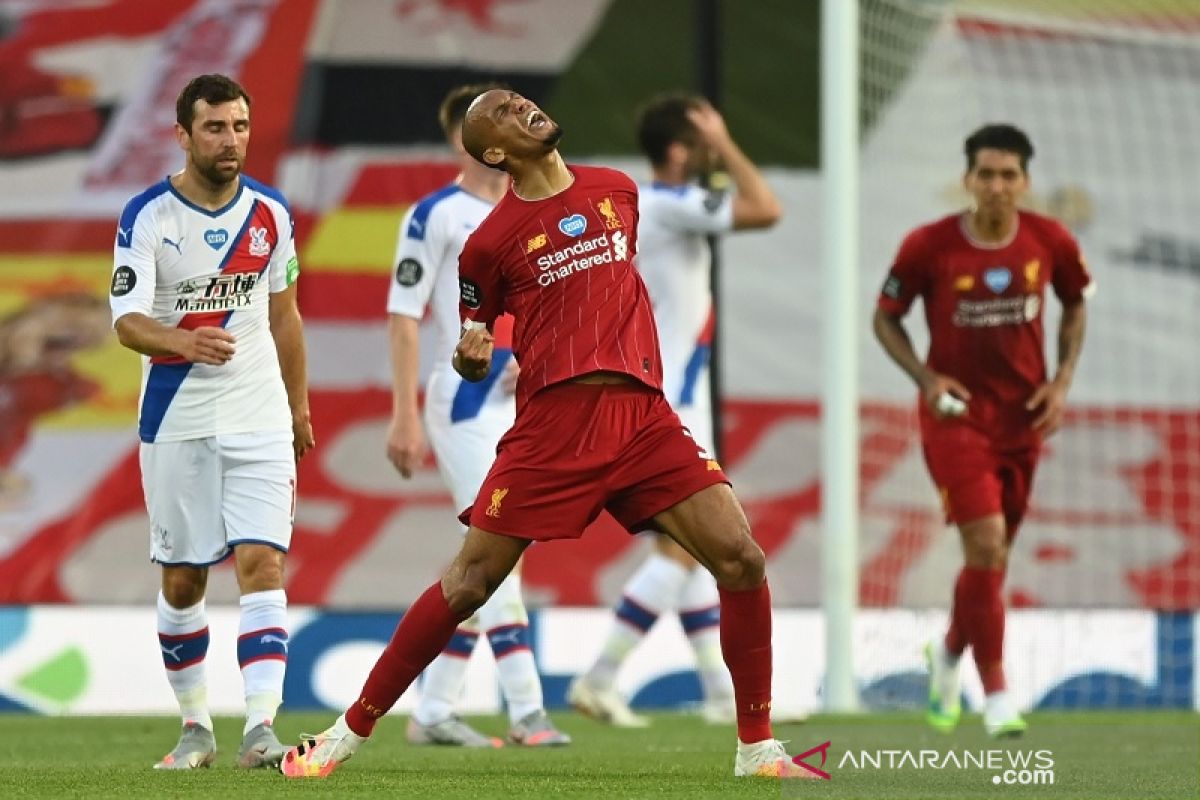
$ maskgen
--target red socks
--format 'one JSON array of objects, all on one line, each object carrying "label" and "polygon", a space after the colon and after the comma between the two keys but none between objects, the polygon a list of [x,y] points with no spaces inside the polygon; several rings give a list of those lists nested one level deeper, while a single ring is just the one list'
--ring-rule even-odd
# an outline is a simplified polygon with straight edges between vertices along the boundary
[{"label": "red socks", "polygon": [[378,719],[390,709],[421,672],[445,647],[459,624],[466,616],[458,615],[448,606],[439,581],[424,592],[402,617],[391,639],[368,676],[357,702],[346,711],[346,722],[353,732],[364,737],[370,735]]},{"label": "red socks", "polygon": [[739,740],[747,744],[773,738],[770,719],[772,668],[772,651],[771,640],[772,616],[769,589],[765,580],[760,586],[752,590],[736,591],[719,589],[721,610],[720,625],[720,637],[723,656],[730,671],[734,686],[738,734]]},{"label": "red socks", "polygon": [[973,654],[985,693],[989,694],[1006,689],[1003,665],[1003,643],[1005,623],[1005,611],[1002,588],[1005,575],[1004,570],[966,566],[961,571],[955,586],[951,623],[945,641],[946,649],[952,653],[961,653],[968,644],[972,646]]}]

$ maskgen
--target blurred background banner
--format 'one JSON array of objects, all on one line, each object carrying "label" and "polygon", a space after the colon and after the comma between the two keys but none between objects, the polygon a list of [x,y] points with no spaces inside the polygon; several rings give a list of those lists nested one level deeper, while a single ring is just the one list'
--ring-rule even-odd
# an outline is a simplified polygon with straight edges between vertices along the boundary
[{"label": "blurred background banner", "polygon": [[[653,92],[695,85],[697,49],[691,0],[193,0],[49,0],[0,3],[0,603],[150,604],[160,577],[151,565],[137,460],[138,360],[109,334],[106,297],[117,214],[126,198],[183,165],[172,131],[175,95],[193,74],[221,70],[241,80],[255,99],[248,174],[282,188],[296,216],[317,451],[303,462],[288,588],[291,602],[346,609],[403,607],[425,587],[457,547],[457,524],[433,463],[403,483],[383,456],[390,409],[384,304],[398,222],[407,205],[455,176],[435,122],[436,102],[454,83],[496,77],[531,95],[564,125],[567,157],[647,174],[632,141],[635,105]],[[1200,149],[1200,8],[1193,2],[939,2],[863,0],[862,294],[861,359],[861,604],[885,608],[943,608],[960,560],[958,539],[942,523],[916,438],[912,388],[868,338],[869,309],[904,230],[963,206],[961,139],[982,122],[1008,119],[1028,129],[1039,152],[1031,165],[1034,205],[1062,217],[1080,239],[1099,287],[1065,429],[1050,443],[1010,571],[1009,602],[1019,607],[1193,610],[1200,605],[1200,253],[1200,199],[1189,176]],[[816,139],[817,3],[722,3],[723,107],[731,130],[766,171],[786,209],[781,226],[723,242],[724,459],[767,555],[777,604],[814,607],[819,603],[819,323],[824,307],[818,265],[821,211]],[[594,605],[610,602],[646,547],[604,520],[580,542],[532,547],[524,579],[534,605]],[[232,574],[209,583],[212,603],[236,601]]]}]

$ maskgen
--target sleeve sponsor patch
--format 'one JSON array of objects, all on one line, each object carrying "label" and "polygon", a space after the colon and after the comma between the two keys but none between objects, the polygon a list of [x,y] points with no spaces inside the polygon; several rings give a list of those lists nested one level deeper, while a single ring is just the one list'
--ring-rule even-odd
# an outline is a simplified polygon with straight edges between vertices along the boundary
[{"label": "sleeve sponsor patch", "polygon": [[293,256],[288,262],[286,266],[286,281],[288,286],[294,284],[298,277],[300,272],[300,269],[297,257]]},{"label": "sleeve sponsor patch", "polygon": [[483,299],[481,290],[478,284],[468,279],[459,277],[460,292],[460,296],[462,303],[466,308],[473,309],[478,309],[482,304]]},{"label": "sleeve sponsor patch", "polygon": [[703,204],[704,209],[709,213],[715,213],[722,205],[726,196],[726,191],[722,190],[709,190],[706,194]]},{"label": "sleeve sponsor patch", "polygon": [[423,267],[417,260],[410,258],[405,258],[400,261],[396,268],[395,277],[398,284],[405,287],[411,287],[419,283],[423,275]]},{"label": "sleeve sponsor patch", "polygon": [[114,271],[110,288],[110,294],[114,297],[121,297],[130,293],[136,285],[136,273],[130,266],[122,265],[117,267]]},{"label": "sleeve sponsor patch", "polygon": [[899,299],[902,291],[902,281],[892,273],[885,281],[882,288],[882,294],[887,297],[894,299]]}]

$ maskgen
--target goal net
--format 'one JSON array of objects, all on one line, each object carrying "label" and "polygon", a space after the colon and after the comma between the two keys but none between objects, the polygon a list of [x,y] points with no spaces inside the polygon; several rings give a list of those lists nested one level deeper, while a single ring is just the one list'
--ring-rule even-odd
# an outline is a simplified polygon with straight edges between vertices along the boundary
[{"label": "goal net", "polygon": [[[963,139],[984,122],[1011,122],[1026,130],[1035,145],[1029,206],[1063,220],[1079,239],[1099,290],[1088,302],[1088,330],[1064,428],[1049,441],[1034,486],[1031,510],[1011,555],[1006,594],[1011,613],[1006,652],[1010,681],[1026,705],[1193,705],[1194,611],[1200,607],[1200,197],[1196,179],[1200,147],[1200,2],[1150,0],[861,0],[863,308],[870,308],[901,237],[910,228],[965,206]],[[942,630],[952,587],[962,560],[957,534],[942,525],[937,497],[924,468],[917,436],[913,386],[866,333],[861,344],[863,399],[861,601],[863,608],[918,609],[903,634],[920,637]],[[895,674],[898,649],[886,636],[856,655],[865,671]],[[1048,362],[1053,363],[1059,304],[1047,295]],[[920,353],[927,344],[920,308],[906,319]],[[866,682],[867,703],[888,702],[889,689]]]}]

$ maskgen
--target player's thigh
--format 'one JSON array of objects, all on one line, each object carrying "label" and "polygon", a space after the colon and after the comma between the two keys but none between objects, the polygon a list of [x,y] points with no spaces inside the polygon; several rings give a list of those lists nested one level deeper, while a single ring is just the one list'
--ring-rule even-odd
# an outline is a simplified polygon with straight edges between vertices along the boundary
[{"label": "player's thigh", "polygon": [[166,565],[206,566],[218,562],[228,555],[224,523],[221,513],[221,480],[220,461],[215,438],[207,438],[173,442],[142,443],[139,452],[143,486],[151,528],[150,556],[153,562]]},{"label": "player's thigh", "polygon": [[1006,538],[1010,542],[1016,535],[1028,509],[1032,488],[1040,454],[1038,449],[1030,449],[1001,454],[999,476],[1002,485],[1001,496],[1001,504],[1006,527]]},{"label": "player's thigh", "polygon": [[273,431],[261,433],[228,434],[217,437],[221,455],[223,474],[221,505],[229,546],[248,544],[266,545],[284,552],[289,549],[292,532],[296,493],[296,469],[291,431]]},{"label": "player's thigh", "polygon": [[677,415],[661,396],[648,395],[641,400],[645,405],[635,420],[638,430],[611,465],[605,481],[615,489],[605,506],[628,531],[662,530],[655,517],[710,486],[729,483],[718,463],[685,430]]},{"label": "player's thigh", "polygon": [[943,506],[947,522],[960,525],[1001,513],[1002,507],[1002,485],[999,475],[999,465],[989,440],[984,436],[959,423],[953,423],[944,429],[923,432],[923,454],[931,477],[936,487]]},{"label": "player's thigh", "polygon": [[739,580],[747,571],[755,573],[749,582],[754,586],[759,582],[763,559],[762,551],[752,539],[749,523],[729,484],[721,483],[708,486],[654,516],[656,526],[668,534],[711,572],[725,585]]},{"label": "player's thigh", "polygon": [[452,495],[455,511],[459,512],[473,504],[496,456],[496,450],[499,440],[512,425],[513,418],[484,413],[470,420],[455,423],[443,418],[426,420],[429,439],[441,474]]}]

